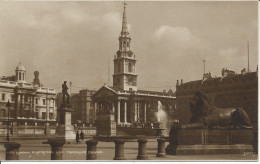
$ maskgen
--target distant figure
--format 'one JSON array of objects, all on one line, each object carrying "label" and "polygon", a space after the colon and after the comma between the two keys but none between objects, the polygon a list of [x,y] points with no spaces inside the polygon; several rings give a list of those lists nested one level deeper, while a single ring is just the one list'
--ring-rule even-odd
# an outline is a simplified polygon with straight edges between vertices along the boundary
[{"label": "distant figure", "polygon": [[84,134],[82,130],[81,129],[80,137],[83,142],[84,136]]},{"label": "distant figure", "polygon": [[70,95],[68,93],[68,88],[66,84],[68,82],[64,81],[64,83],[62,85],[63,101],[64,104],[65,102],[65,96],[67,96],[67,102],[69,105],[69,101]]},{"label": "distant figure", "polygon": [[77,131],[76,136],[76,141],[78,145],[79,143],[79,131]]}]

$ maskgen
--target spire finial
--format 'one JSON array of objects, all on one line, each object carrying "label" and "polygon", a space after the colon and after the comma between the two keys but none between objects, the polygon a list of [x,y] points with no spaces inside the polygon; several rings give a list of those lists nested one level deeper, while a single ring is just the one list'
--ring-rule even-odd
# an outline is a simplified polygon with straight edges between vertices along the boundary
[{"label": "spire finial", "polygon": [[128,35],[127,24],[126,8],[127,3],[124,1],[123,6],[124,4],[123,18],[122,25],[122,29],[121,36],[123,34]]},{"label": "spire finial", "polygon": [[125,1],[123,2],[124,8],[124,10],[127,4]]}]

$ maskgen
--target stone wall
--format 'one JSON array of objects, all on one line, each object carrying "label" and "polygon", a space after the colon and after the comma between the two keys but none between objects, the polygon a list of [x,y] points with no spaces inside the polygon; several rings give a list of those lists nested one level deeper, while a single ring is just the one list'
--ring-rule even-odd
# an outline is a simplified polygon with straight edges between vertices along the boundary
[{"label": "stone wall", "polygon": [[[10,125],[10,136],[20,137],[35,136],[45,136],[45,126],[37,126],[23,125],[19,125],[13,128]],[[75,128],[75,132],[77,131],[81,132],[81,130],[82,130],[85,136],[95,136],[96,134],[96,127],[77,127]],[[7,134],[7,129],[6,125],[0,125],[0,136],[6,136]],[[54,135],[56,130],[56,126],[47,126],[47,131],[48,135]],[[15,130],[16,130],[16,132],[12,131]]]}]

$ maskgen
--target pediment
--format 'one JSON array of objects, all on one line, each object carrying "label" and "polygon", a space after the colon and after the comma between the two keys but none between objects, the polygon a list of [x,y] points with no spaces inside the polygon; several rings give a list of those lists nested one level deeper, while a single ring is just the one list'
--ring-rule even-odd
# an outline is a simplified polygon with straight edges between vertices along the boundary
[{"label": "pediment", "polygon": [[92,97],[94,99],[100,98],[104,98],[112,96],[116,96],[117,94],[115,91],[106,87],[103,87],[99,89]]}]

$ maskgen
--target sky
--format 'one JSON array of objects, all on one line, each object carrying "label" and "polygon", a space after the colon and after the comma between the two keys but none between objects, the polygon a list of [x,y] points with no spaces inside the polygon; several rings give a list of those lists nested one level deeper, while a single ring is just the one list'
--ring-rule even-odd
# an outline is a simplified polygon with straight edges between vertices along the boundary
[{"label": "sky", "polygon": [[[206,59],[206,72],[210,71],[213,76],[221,76],[221,68],[227,68],[238,73],[247,66],[247,42],[249,40],[250,70],[255,72],[258,62],[258,33],[257,2],[240,1],[236,2],[169,2],[147,1],[143,2],[129,1],[126,10],[129,30],[131,38],[131,49],[136,56],[138,77],[137,84],[139,89],[160,91],[164,90],[175,89],[176,81],[181,79],[185,82],[202,79],[203,71],[203,59]],[[94,1],[62,2],[0,1],[0,76],[7,76],[14,75],[15,68],[21,62],[26,67],[27,81],[32,82],[34,77],[33,72],[38,70],[40,82],[45,86],[60,91],[63,81],[72,81],[72,93],[84,88],[93,89],[98,89],[110,80],[112,86],[113,59],[118,49],[118,38],[121,30],[123,6],[122,2],[100,2]]]}]

